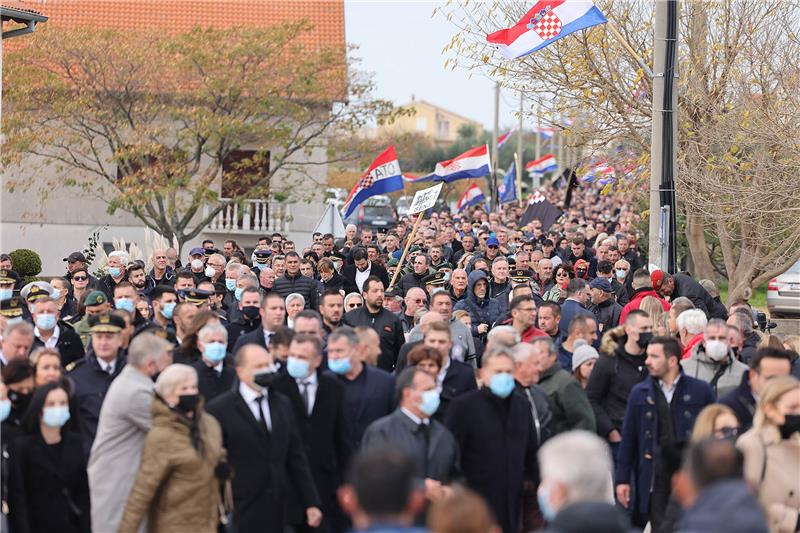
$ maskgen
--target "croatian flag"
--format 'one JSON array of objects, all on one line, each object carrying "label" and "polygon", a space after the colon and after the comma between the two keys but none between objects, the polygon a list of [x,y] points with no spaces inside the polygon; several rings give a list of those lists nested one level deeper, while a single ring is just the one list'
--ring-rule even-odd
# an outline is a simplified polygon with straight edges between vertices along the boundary
[{"label": "croatian flag", "polygon": [[476,178],[484,176],[490,173],[490,161],[488,145],[485,145],[473,148],[450,160],[444,161],[437,163],[434,172],[418,179],[417,182],[426,181],[443,181],[447,183],[461,179]]},{"label": "croatian flag", "polygon": [[539,134],[541,138],[545,139],[549,139],[553,137],[555,131],[554,128],[538,127],[533,128],[533,132]]},{"label": "croatian flag", "polygon": [[513,128],[507,132],[499,137],[497,143],[497,148],[499,151],[502,147],[514,133],[515,132],[515,128]]},{"label": "croatian flag", "polygon": [[464,209],[471,206],[481,204],[485,199],[484,195],[477,184],[471,184],[464,192],[458,202],[457,207],[457,211],[460,212]]},{"label": "croatian flag", "polygon": [[576,31],[607,22],[607,20],[600,10],[589,0],[540,0],[511,28],[503,29],[487,35],[487,42],[494,44],[507,59],[514,59],[524,56],[547,46],[559,39]]},{"label": "croatian flag", "polygon": [[548,154],[531,162],[527,163],[525,168],[529,175],[542,174],[556,170],[558,167],[556,159],[553,154]]},{"label": "croatian flag", "polygon": [[[583,182],[591,183],[595,181],[598,177],[605,178],[609,177],[613,177],[615,173],[613,166],[609,165],[605,162],[599,162],[592,167],[589,171],[582,179]],[[604,184],[602,180],[599,182]]]},{"label": "croatian flag", "polygon": [[392,144],[374,160],[351,191],[342,207],[344,219],[348,217],[363,201],[372,196],[383,194],[403,189],[405,184],[402,176],[394,147]]}]

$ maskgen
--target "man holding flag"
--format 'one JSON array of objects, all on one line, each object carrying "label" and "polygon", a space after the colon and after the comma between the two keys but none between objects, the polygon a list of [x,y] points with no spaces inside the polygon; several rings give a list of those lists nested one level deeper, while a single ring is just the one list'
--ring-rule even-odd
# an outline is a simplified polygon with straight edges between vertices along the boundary
[{"label": "man holding flag", "polygon": [[342,207],[343,218],[347,218],[367,198],[404,189],[404,179],[397,158],[394,146],[392,145],[379,155],[378,155],[351,191]]}]

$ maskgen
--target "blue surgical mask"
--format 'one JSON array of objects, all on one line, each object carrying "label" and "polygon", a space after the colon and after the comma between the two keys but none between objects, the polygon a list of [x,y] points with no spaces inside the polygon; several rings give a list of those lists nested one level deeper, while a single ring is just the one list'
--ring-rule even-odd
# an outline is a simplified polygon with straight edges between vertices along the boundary
[{"label": "blue surgical mask", "polygon": [[160,311],[163,317],[167,319],[172,319],[174,310],[176,303],[174,302],[164,303]]},{"label": "blue surgical mask", "polygon": [[62,427],[70,418],[69,408],[66,406],[53,406],[49,407],[45,407],[42,416],[42,420],[45,425],[56,428]]},{"label": "blue surgical mask", "polygon": [[61,291],[58,289],[53,288],[51,292],[51,298],[55,300],[59,299],[61,295]]},{"label": "blue surgical mask", "polygon": [[616,277],[620,279],[623,278],[625,278],[627,274],[628,273],[624,270],[616,269],[618,270],[615,270]]},{"label": "blue surgical mask", "polygon": [[344,375],[351,371],[352,367],[349,357],[338,359],[328,359],[328,365],[329,369],[335,373],[340,375]]},{"label": "blue surgical mask", "polygon": [[549,496],[549,485],[541,484],[537,492],[537,498],[540,509],[544,518],[547,522],[551,522],[555,517],[557,513],[555,509],[552,506]]},{"label": "blue surgical mask", "polygon": [[241,297],[244,289],[241,287],[236,287],[234,291],[234,295],[236,300],[239,301],[241,300]]},{"label": "blue surgical mask", "polygon": [[237,280],[235,279],[226,278],[225,281],[225,285],[227,290],[230,291],[234,291],[236,287]]},{"label": "blue surgical mask", "polygon": [[10,400],[6,399],[7,400],[0,400],[0,422],[5,421],[8,417],[10,413],[11,409],[11,404]]},{"label": "blue surgical mask", "polygon": [[218,363],[224,359],[226,355],[226,345],[220,342],[213,342],[204,344],[203,356],[209,361],[213,363]]},{"label": "blue surgical mask", "polygon": [[261,271],[268,267],[267,266],[266,264],[256,263],[256,265],[255,265],[259,271]]},{"label": "blue surgical mask", "polygon": [[422,394],[421,402],[419,406],[419,409],[428,416],[431,416],[437,412],[440,404],[440,396],[436,389],[425,391]]},{"label": "blue surgical mask", "polygon": [[13,297],[13,289],[0,289],[0,300],[4,300],[9,299]]},{"label": "blue surgical mask", "polygon": [[309,362],[295,357],[289,356],[287,362],[287,371],[290,376],[295,379],[301,379],[306,378],[309,374],[310,367]]},{"label": "blue surgical mask", "polygon": [[115,300],[115,308],[118,309],[124,310],[130,313],[133,313],[135,309],[134,301],[129,298],[122,298]]},{"label": "blue surgical mask", "polygon": [[121,274],[121,268],[119,267],[108,267],[108,272],[111,276],[115,278],[120,276]]},{"label": "blue surgical mask", "polygon": [[56,325],[57,321],[56,316],[52,314],[40,314],[36,316],[36,325],[39,330],[49,331],[54,329]]},{"label": "blue surgical mask", "polygon": [[493,394],[501,398],[505,398],[509,396],[515,387],[514,377],[508,373],[499,373],[492,376],[490,383],[490,389]]}]

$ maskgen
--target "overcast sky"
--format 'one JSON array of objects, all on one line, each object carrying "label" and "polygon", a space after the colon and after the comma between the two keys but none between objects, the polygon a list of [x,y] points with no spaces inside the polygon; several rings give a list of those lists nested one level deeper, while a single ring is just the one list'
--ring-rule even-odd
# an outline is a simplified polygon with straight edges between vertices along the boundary
[{"label": "overcast sky", "polygon": [[[377,84],[377,96],[391,100],[398,104],[409,103],[413,94],[418,99],[422,99],[480,122],[490,129],[493,125],[493,82],[487,78],[476,75],[469,79],[467,69],[446,70],[442,67],[446,58],[441,50],[455,32],[456,28],[440,15],[431,17],[436,1],[345,0],[345,24],[347,42],[361,46],[356,54],[362,59],[361,68],[374,73]],[[500,111],[500,126],[503,128],[518,123],[513,111],[517,108],[516,97],[510,90],[502,93]]]}]

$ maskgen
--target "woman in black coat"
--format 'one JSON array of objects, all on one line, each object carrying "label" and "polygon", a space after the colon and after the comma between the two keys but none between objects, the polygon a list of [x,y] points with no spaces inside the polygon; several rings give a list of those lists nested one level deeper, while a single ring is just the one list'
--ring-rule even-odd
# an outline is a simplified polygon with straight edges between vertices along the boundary
[{"label": "woman in black coat", "polygon": [[62,383],[56,381],[37,388],[23,422],[24,434],[15,440],[9,482],[9,519],[13,533],[59,532],[64,533],[91,533],[91,522],[88,480],[81,439],[75,432],[62,430],[70,417],[68,392]]}]

